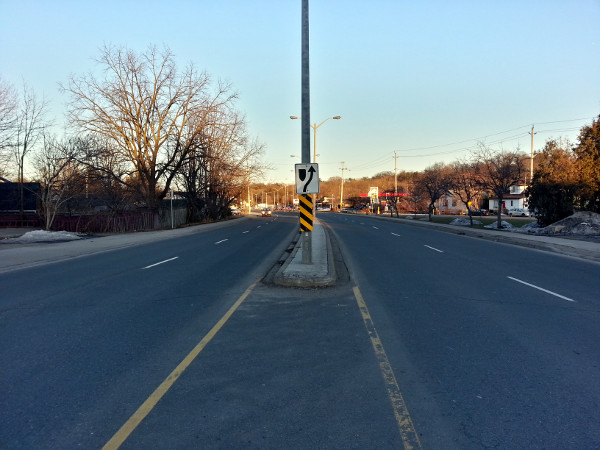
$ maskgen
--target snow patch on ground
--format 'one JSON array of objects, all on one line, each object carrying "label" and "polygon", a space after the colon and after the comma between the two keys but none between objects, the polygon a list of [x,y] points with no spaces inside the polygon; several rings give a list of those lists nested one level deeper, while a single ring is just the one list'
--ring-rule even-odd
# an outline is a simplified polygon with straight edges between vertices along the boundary
[{"label": "snow patch on ground", "polygon": [[578,212],[553,224],[539,230],[538,234],[561,235],[600,235],[600,214],[587,211],[582,212]]},{"label": "snow patch on ground", "polygon": [[6,239],[2,242],[7,243],[25,243],[48,242],[60,242],[78,240],[85,238],[80,234],[63,231],[57,231],[57,232],[41,230],[35,230],[26,233],[21,236],[16,238]]},{"label": "snow patch on ground", "polygon": [[[600,235],[600,214],[585,211],[587,212],[578,212],[570,216],[544,228],[540,227],[537,221],[531,222],[521,227],[515,226],[505,221],[501,221],[501,229],[506,231],[522,233],[549,235],[566,235],[595,236]],[[450,225],[469,226],[471,222],[466,218],[457,218],[450,223]],[[498,229],[497,220],[493,223],[483,227],[487,229]],[[473,224],[478,226],[483,223],[474,219]]]},{"label": "snow patch on ground", "polygon": [[[456,218],[449,224],[451,225],[464,226],[470,226],[471,224],[469,219],[463,218]],[[476,226],[482,225],[482,222],[481,222],[477,220],[473,220],[473,225]]]},{"label": "snow patch on ground", "polygon": [[[511,224],[505,221],[501,221],[500,229],[511,231],[515,229],[517,227],[515,227]],[[484,226],[484,228],[489,229],[499,229],[497,221],[492,222],[494,223]]]}]

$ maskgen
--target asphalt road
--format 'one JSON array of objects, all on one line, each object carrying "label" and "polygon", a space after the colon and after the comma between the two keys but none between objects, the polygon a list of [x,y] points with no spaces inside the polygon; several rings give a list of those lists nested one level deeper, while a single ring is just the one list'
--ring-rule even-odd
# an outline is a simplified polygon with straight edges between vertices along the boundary
[{"label": "asphalt road", "polygon": [[321,218],[337,236],[355,281],[362,291],[389,357],[416,428],[425,448],[600,448],[600,268],[598,264],[512,246],[359,216],[321,214]]},{"label": "asphalt road", "polygon": [[259,279],[280,256],[297,226],[292,219],[264,218],[193,235],[1,274],[0,355],[0,448],[100,448],[152,391],[202,338],[250,284]]},{"label": "asphalt road", "polygon": [[536,251],[363,217],[328,214],[318,215],[332,233],[340,284],[326,289],[278,288],[262,277],[277,264],[297,229],[297,216],[281,214],[270,218],[256,218],[197,234],[0,274],[0,449],[27,448],[135,448],[412,448],[598,448],[600,444],[600,388],[599,265]]}]

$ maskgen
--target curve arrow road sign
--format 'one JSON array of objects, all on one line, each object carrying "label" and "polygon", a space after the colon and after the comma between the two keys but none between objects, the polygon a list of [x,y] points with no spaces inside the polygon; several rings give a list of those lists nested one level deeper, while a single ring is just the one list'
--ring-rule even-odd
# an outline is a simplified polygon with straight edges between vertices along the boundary
[{"label": "curve arrow road sign", "polygon": [[318,164],[314,163],[307,164],[295,164],[295,170],[296,194],[312,194],[319,193],[319,179]]}]

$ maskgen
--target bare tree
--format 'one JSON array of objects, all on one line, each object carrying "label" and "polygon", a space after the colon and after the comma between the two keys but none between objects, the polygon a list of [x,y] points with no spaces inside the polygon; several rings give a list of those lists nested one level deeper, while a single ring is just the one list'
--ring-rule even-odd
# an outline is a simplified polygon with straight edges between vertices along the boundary
[{"label": "bare tree", "polygon": [[43,145],[33,153],[32,162],[36,181],[40,183],[39,199],[41,206],[41,214],[44,220],[46,230],[50,230],[56,215],[64,204],[74,196],[80,193],[83,185],[81,182],[82,174],[77,165],[75,155],[78,147],[71,142],[58,142],[54,137],[44,136]]},{"label": "bare tree", "polygon": [[477,167],[476,178],[479,185],[496,196],[498,200],[497,227],[502,228],[501,219],[503,200],[505,195],[510,192],[510,187],[517,185],[523,181],[525,170],[524,159],[524,155],[517,152],[495,151],[480,143],[478,150],[475,152],[474,157],[477,162]]},{"label": "bare tree", "polygon": [[88,134],[77,139],[75,154],[79,164],[84,172],[85,184],[84,194],[88,207],[96,206],[108,210],[114,214],[123,210],[134,203],[135,192],[120,180],[127,180],[129,173],[129,164],[115,148],[114,142],[102,136]]},{"label": "bare tree", "polygon": [[453,162],[450,166],[451,174],[450,193],[460,199],[467,209],[470,221],[470,225],[473,226],[472,209],[473,204],[477,201],[482,193],[482,188],[481,184],[477,182],[477,165],[472,161]]},{"label": "bare tree", "polygon": [[229,111],[214,111],[221,117],[212,121],[212,125],[205,127],[204,132],[192,147],[188,157],[176,175],[177,185],[185,191],[191,206],[191,220],[218,219],[230,213],[229,206],[235,198],[240,198],[244,187],[259,177],[262,172],[262,167],[258,159],[263,150],[263,146],[255,140],[251,142],[247,136],[245,121],[239,114]]},{"label": "bare tree", "polygon": [[105,47],[98,62],[104,70],[105,78],[99,80],[92,75],[72,78],[64,90],[70,94],[69,113],[72,123],[82,131],[95,133],[111,140],[129,165],[129,177],[120,181],[137,190],[148,208],[157,208],[160,200],[169,192],[171,182],[177,171],[203,139],[204,129],[210,124],[216,110],[229,108],[235,97],[228,85],[220,85],[212,92],[208,74],[197,72],[193,66],[187,67],[182,73],[178,73],[173,54],[167,49],[161,52],[153,47],[141,55],[129,50]]},{"label": "bare tree", "polygon": [[416,214],[426,210],[428,203],[428,196],[422,187],[420,180],[422,173],[418,172],[413,172],[406,178],[406,186],[410,193],[409,197],[401,200],[404,206],[409,212],[412,211],[416,218]]},{"label": "bare tree", "polygon": [[16,129],[18,104],[17,95],[15,89],[9,84],[0,79],[0,176],[4,176],[8,175],[11,156],[9,149]]},{"label": "bare tree", "polygon": [[426,194],[429,202],[428,208],[429,220],[430,222],[435,208],[435,204],[440,198],[448,193],[451,186],[451,174],[447,166],[442,163],[437,163],[425,169],[421,177],[418,178],[417,182],[419,189]]},{"label": "bare tree", "polygon": [[30,152],[34,150],[39,141],[42,137],[46,129],[50,124],[46,118],[47,102],[43,99],[39,99],[33,90],[24,83],[23,88],[23,94],[18,111],[14,138],[11,144],[13,154],[17,167],[18,173],[20,214],[23,215],[24,203],[24,195],[23,191],[25,159]]}]

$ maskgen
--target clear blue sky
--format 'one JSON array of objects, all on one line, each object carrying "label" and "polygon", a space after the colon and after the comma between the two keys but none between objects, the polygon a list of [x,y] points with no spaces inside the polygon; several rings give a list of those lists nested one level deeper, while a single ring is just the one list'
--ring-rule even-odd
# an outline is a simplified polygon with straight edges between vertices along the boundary
[{"label": "clear blue sky", "polygon": [[[317,146],[322,180],[340,174],[340,161],[345,161],[349,177],[369,176],[381,171],[394,169],[394,151],[398,152],[399,170],[421,170],[434,162],[455,160],[469,154],[468,149],[480,139],[495,148],[530,150],[530,128],[536,125],[535,148],[539,151],[547,138],[564,136],[575,140],[579,129],[600,114],[600,0],[407,1],[393,0],[314,0],[310,2],[311,71],[311,123],[319,123],[331,116],[342,115],[341,121],[330,120],[319,129]],[[288,155],[300,153],[300,121],[289,120],[289,115],[300,115],[300,50],[301,0],[40,1],[0,0],[0,77],[20,87],[23,80],[50,101],[58,121],[62,120],[65,99],[58,89],[58,83],[93,69],[102,44],[122,45],[143,52],[149,45],[168,46],[175,54],[180,67],[191,62],[217,79],[231,81],[240,95],[237,107],[247,115],[250,133],[266,145],[265,159],[272,167],[265,180],[291,182],[294,160]]]}]

